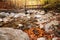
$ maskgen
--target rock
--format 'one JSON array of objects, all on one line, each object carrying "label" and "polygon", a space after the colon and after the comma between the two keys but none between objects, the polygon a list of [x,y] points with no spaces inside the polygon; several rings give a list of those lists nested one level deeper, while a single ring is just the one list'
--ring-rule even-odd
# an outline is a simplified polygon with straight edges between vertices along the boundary
[{"label": "rock", "polygon": [[45,14],[45,11],[41,11],[40,13],[41,15]]},{"label": "rock", "polygon": [[29,39],[28,35],[24,32],[20,30],[9,28],[0,28],[0,40],[29,40]]},{"label": "rock", "polygon": [[9,17],[14,17],[15,13],[11,13],[10,12]]},{"label": "rock", "polygon": [[0,18],[0,23],[2,20],[2,18]]},{"label": "rock", "polygon": [[42,37],[38,38],[36,39],[38,40],[46,40],[46,38]]},{"label": "rock", "polygon": [[3,18],[3,22],[5,23],[10,20],[7,19],[9,18]]},{"label": "rock", "polygon": [[53,38],[51,39],[53,40],[57,40],[59,38],[55,37]]}]

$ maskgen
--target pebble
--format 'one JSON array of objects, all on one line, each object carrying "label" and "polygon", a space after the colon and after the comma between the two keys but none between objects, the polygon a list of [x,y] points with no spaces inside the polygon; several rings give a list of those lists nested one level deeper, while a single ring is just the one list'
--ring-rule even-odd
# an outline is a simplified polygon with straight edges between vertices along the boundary
[{"label": "pebble", "polygon": [[53,40],[57,40],[59,38],[55,37],[53,38],[51,39]]},{"label": "pebble", "polygon": [[18,26],[24,26],[22,24],[18,24]]},{"label": "pebble", "polygon": [[4,23],[7,23],[5,22],[9,21],[7,18],[3,18]]},{"label": "pebble", "polygon": [[3,21],[2,18],[0,18],[0,22]]},{"label": "pebble", "polygon": [[45,14],[45,11],[41,11],[40,13],[41,15]]},{"label": "pebble", "polygon": [[46,38],[44,37],[39,37],[41,38],[37,38],[37,40],[46,40]]}]

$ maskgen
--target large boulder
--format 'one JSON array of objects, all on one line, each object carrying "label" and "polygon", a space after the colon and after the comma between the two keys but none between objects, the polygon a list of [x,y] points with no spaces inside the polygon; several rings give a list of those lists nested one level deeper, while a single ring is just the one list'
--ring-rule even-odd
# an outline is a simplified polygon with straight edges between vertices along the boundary
[{"label": "large boulder", "polygon": [[0,28],[0,40],[29,40],[29,39],[28,35],[24,32],[20,30],[9,28]]}]

